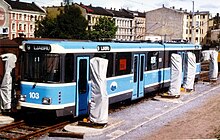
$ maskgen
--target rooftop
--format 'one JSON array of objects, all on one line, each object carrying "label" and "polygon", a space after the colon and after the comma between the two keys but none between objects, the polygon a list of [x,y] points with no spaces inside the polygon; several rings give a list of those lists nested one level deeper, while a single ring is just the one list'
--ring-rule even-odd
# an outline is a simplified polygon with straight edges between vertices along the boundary
[{"label": "rooftop", "polygon": [[10,5],[12,9],[23,10],[34,11],[39,12],[43,12],[44,13],[45,12],[42,8],[38,6],[33,2],[31,3],[21,2],[18,0],[14,1],[10,0],[3,0]]}]

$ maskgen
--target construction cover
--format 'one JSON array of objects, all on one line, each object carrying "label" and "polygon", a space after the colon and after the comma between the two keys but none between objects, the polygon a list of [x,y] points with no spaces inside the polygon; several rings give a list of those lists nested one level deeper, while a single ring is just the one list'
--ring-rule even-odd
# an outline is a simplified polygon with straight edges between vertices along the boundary
[{"label": "construction cover", "polygon": [[217,80],[218,74],[218,52],[214,50],[210,50],[210,58],[209,73],[209,79],[212,80]]},{"label": "construction cover", "polygon": [[193,89],[194,85],[194,83],[196,72],[196,58],[195,54],[191,52],[187,52],[185,64],[185,69],[186,71],[183,84],[183,88],[188,89]]},{"label": "construction cover", "polygon": [[202,51],[202,60],[205,61],[210,61],[210,50],[204,50],[206,51]]},{"label": "construction cover", "polygon": [[182,78],[182,60],[181,55],[177,54],[173,54],[175,53],[171,54],[171,79],[170,79],[171,81],[168,93],[171,95],[179,95],[180,93],[181,84]]},{"label": "construction cover", "polygon": [[108,61],[109,60],[98,57],[95,57],[90,60],[91,74],[91,95],[90,114],[90,121],[94,122],[95,123],[104,124],[108,122],[108,103],[109,103],[108,99],[108,95],[106,89],[106,77],[107,71]]},{"label": "construction cover", "polygon": [[11,109],[11,106],[12,94],[16,94],[14,93],[16,92],[12,91],[12,78],[11,73],[13,68],[15,68],[15,63],[17,60],[16,55],[9,53],[1,55],[2,60],[5,61],[5,71],[3,79],[1,84],[0,93],[0,106],[1,110],[6,110]]}]

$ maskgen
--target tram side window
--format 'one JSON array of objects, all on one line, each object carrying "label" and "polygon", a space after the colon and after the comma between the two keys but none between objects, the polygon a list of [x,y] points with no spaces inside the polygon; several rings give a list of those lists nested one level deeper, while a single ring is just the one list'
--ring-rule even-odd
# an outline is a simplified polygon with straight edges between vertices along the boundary
[{"label": "tram side window", "polygon": [[106,77],[112,77],[113,75],[113,61],[114,61],[113,57],[113,53],[100,53],[98,54],[94,54],[94,57],[100,57],[108,60],[107,74]]},{"label": "tram side window", "polygon": [[22,56],[22,65],[24,66],[22,69],[22,80],[26,80],[36,82],[59,82],[60,80],[60,55],[56,54],[35,53],[34,53],[24,53]]},{"label": "tram side window", "polygon": [[164,63],[163,58],[164,60],[164,55],[165,55],[163,51],[159,51],[158,60],[158,68],[160,69],[164,67]]},{"label": "tram side window", "polygon": [[169,65],[168,65],[170,68],[171,64],[171,55],[173,54],[177,54],[177,51],[169,51]]},{"label": "tram side window", "polygon": [[152,51],[154,52],[149,52],[148,55],[148,64],[147,62],[148,66],[148,70],[153,70],[158,69],[158,60],[159,52],[157,51]]},{"label": "tram side window", "polygon": [[73,54],[66,54],[65,61],[65,82],[70,82],[74,81],[74,58]]},{"label": "tram side window", "polygon": [[116,59],[115,64],[116,62],[116,67],[115,72],[116,76],[120,75],[129,74],[131,73],[131,53],[117,53],[116,55]]},{"label": "tram side window", "polygon": [[107,53],[106,55],[106,59],[108,59],[108,64],[107,73],[107,77],[112,77],[113,75],[113,53]]},{"label": "tram side window", "polygon": [[196,63],[199,63],[201,60],[201,51],[199,50],[195,50],[194,53],[196,57]]}]

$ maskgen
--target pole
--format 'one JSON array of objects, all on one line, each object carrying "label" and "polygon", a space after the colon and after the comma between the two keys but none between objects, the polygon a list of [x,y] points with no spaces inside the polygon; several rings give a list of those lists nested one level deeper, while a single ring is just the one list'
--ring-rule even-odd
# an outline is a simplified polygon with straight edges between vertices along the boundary
[{"label": "pole", "polygon": [[194,43],[195,43],[194,34],[194,1],[192,1],[193,6],[192,4],[193,8],[192,11],[192,22],[191,33],[192,31],[191,42]]}]

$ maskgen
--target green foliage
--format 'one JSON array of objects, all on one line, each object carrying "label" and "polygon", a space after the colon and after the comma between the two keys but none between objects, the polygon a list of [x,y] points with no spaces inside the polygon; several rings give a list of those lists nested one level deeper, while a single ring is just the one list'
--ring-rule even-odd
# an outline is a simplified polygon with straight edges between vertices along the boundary
[{"label": "green foliage", "polygon": [[86,39],[87,37],[86,29],[88,25],[88,21],[83,17],[79,8],[73,5],[69,6],[64,7],[64,11],[61,11],[60,15],[53,19],[51,19],[47,17],[44,20],[40,21],[37,22],[37,28],[35,32],[35,36],[37,37],[50,38],[56,38],[75,39]]},{"label": "green foliage", "polygon": [[36,37],[49,38],[56,38],[57,35],[59,31],[58,31],[57,27],[57,23],[56,19],[51,19],[47,17],[45,19],[41,21],[37,21],[37,30],[35,30],[35,35]]},{"label": "green foliage", "polygon": [[117,27],[115,25],[115,21],[112,19],[110,19],[106,17],[100,17],[99,20],[93,28],[93,30],[89,32],[89,37],[91,40],[102,41],[112,40],[115,36],[117,29]]}]

